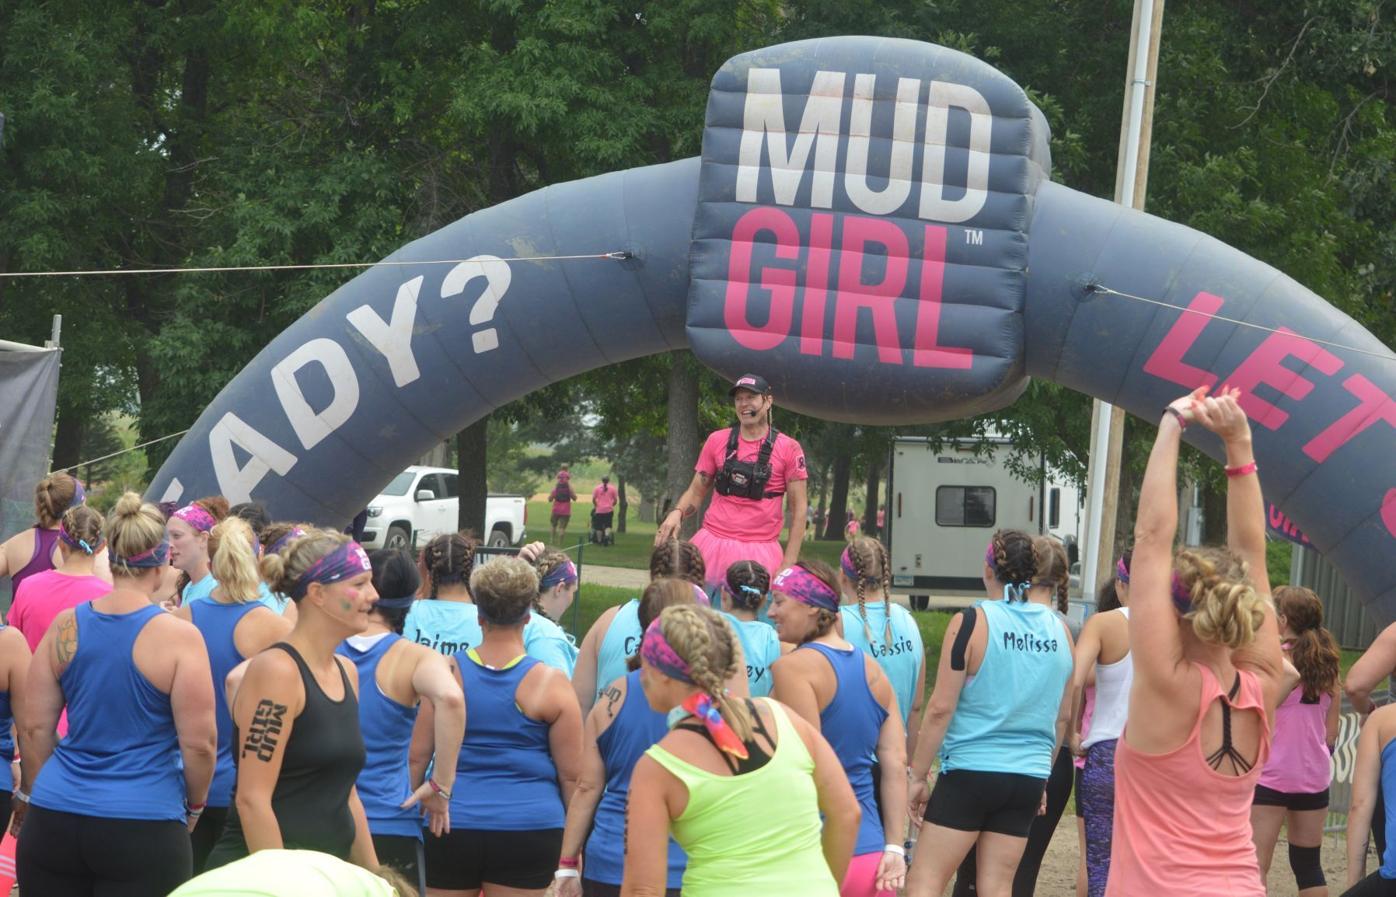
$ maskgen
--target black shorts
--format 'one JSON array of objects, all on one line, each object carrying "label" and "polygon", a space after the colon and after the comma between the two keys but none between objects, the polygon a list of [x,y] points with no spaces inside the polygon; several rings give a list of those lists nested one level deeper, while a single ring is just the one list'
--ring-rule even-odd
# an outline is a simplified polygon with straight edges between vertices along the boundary
[{"label": "black shorts", "polygon": [[985,831],[1026,838],[1040,807],[1046,784],[1046,779],[1018,774],[967,770],[954,770],[939,774],[926,808],[924,818],[926,822],[955,830],[976,832]]},{"label": "black shorts", "polygon": [[415,837],[395,835],[371,835],[379,865],[390,866],[400,873],[424,895],[426,886],[424,877],[423,846],[422,841]]},{"label": "black shorts", "polygon": [[1282,792],[1257,784],[1255,788],[1253,803],[1260,806],[1276,806],[1292,811],[1306,811],[1327,809],[1330,802],[1330,792],[1328,788],[1316,793],[1290,793]]},{"label": "black shorts", "polygon": [[425,831],[424,850],[427,886],[432,888],[475,891],[486,883],[521,889],[544,889],[552,884],[559,859],[563,832],[561,828],[525,831],[454,829],[439,838]]},{"label": "black shorts", "polygon": [[612,527],[614,511],[604,513],[596,512],[593,513],[593,522],[592,524],[594,529],[608,529]]}]

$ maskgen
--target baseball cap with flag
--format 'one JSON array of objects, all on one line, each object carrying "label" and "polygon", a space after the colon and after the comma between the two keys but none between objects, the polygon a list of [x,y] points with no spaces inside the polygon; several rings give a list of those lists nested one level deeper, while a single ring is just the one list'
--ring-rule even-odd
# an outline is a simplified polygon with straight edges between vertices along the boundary
[{"label": "baseball cap with flag", "polygon": [[729,392],[729,397],[734,396],[738,390],[749,390],[761,395],[767,395],[771,393],[770,387],[766,380],[758,375],[752,374],[744,374],[735,381]]}]

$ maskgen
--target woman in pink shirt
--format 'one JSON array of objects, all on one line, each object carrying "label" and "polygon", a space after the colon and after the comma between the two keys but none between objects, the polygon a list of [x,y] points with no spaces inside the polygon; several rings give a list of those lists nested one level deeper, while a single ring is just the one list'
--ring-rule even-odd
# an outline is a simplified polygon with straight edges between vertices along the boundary
[{"label": "woman in pink shirt", "polygon": [[98,553],[104,546],[102,514],[85,505],[77,505],[67,510],[59,521],[58,546],[61,562],[57,568],[29,576],[19,586],[8,615],[8,623],[24,635],[31,651],[35,650],[54,618],[61,612],[111,592],[112,585],[95,572]]},{"label": "woman in pink shirt", "polygon": [[[1259,870],[1249,817],[1255,785],[1269,755],[1269,723],[1281,699],[1295,681],[1283,660],[1265,565],[1265,517],[1249,426],[1234,389],[1210,397],[1202,386],[1164,410],[1141,490],[1132,560],[1129,629],[1133,674],[1127,724],[1117,747],[1114,831],[1107,897],[1176,894],[1225,894],[1234,897],[1265,897]],[[1182,431],[1195,422],[1219,436],[1225,445],[1228,482],[1228,548],[1173,549],[1178,517],[1176,471]]]},{"label": "woman in pink shirt", "polygon": [[1300,682],[1281,703],[1276,712],[1270,757],[1256,787],[1251,816],[1262,878],[1267,876],[1281,825],[1286,824],[1290,863],[1300,897],[1326,897],[1328,891],[1320,854],[1329,802],[1332,751],[1338,734],[1340,711],[1340,652],[1333,635],[1323,627],[1323,607],[1317,595],[1307,588],[1287,586],[1277,589],[1274,596],[1283,651],[1300,676]]}]

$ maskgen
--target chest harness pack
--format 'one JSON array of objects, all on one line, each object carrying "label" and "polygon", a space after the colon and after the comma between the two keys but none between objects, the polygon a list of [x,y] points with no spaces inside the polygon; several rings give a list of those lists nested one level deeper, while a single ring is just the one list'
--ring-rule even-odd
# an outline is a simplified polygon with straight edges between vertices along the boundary
[{"label": "chest harness pack", "polygon": [[750,499],[777,498],[783,496],[784,491],[767,491],[766,487],[773,473],[770,460],[778,433],[774,427],[770,427],[754,462],[744,462],[737,459],[740,426],[735,424],[730,430],[724,463],[716,475],[715,488],[719,494]]}]

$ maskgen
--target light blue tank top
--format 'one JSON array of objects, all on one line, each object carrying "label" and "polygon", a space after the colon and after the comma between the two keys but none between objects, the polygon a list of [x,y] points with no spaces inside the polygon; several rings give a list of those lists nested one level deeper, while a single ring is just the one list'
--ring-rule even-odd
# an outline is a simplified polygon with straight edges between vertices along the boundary
[{"label": "light blue tank top", "polygon": [[402,705],[383,693],[376,679],[377,666],[383,657],[403,637],[389,632],[366,650],[360,650],[346,641],[335,652],[348,658],[357,666],[359,677],[359,719],[366,752],[365,764],[356,781],[357,791],[365,810],[371,834],[382,836],[402,836],[422,839],[422,818],[419,807],[401,808],[401,804],[411,795],[408,753],[418,708]]},{"label": "light blue tank top", "polygon": [[840,610],[843,617],[844,638],[874,659],[886,674],[897,698],[904,725],[912,725],[910,718],[918,680],[921,676],[925,652],[920,630],[912,614],[905,608],[895,604],[891,605],[891,643],[887,641],[888,604],[884,602],[866,603],[867,624],[866,628],[856,605],[843,606]]},{"label": "light blue tank top", "polygon": [[742,645],[751,697],[768,697],[772,688],[771,666],[782,656],[779,638],[773,626],[759,621],[742,621],[728,614],[724,614],[735,628]]},{"label": "light blue tank top", "polygon": [[190,604],[193,625],[201,632],[208,651],[214,692],[217,733],[217,760],[206,803],[213,808],[224,808],[230,805],[236,777],[236,768],[232,751],[233,724],[226,698],[225,680],[230,671],[246,659],[237,650],[234,637],[236,627],[249,612],[262,606],[258,601],[241,604],[223,604],[209,599]]},{"label": "light blue tank top", "polygon": [[1386,841],[1382,855],[1386,859],[1378,871],[1383,879],[1396,879],[1396,738],[1384,745],[1381,754],[1381,787],[1384,800]]},{"label": "light blue tank top", "polygon": [[[478,617],[478,607],[471,603],[430,599],[414,601],[404,622],[403,636],[447,656],[478,646],[483,637]],[[570,678],[575,665],[576,649],[559,643],[568,639],[557,624],[534,612],[522,631],[525,650],[529,655],[562,671]]]},{"label": "light blue tank top", "polygon": [[941,748],[941,768],[945,771],[960,769],[1021,774],[1047,779],[1051,773],[1056,722],[1064,689],[1072,671],[1072,658],[1065,630],[1052,608],[1036,603],[994,600],[977,603],[987,627],[987,649],[978,671],[964,687]]},{"label": "light blue tank top", "polygon": [[[622,882],[624,860],[626,812],[630,780],[635,764],[648,748],[659,742],[668,732],[666,715],[654,711],[649,707],[642,689],[639,671],[631,671],[626,678],[627,687],[624,702],[611,724],[598,738],[598,748],[604,763],[606,776],[605,788],[596,810],[592,830],[585,847],[586,877],[599,883],[619,886]],[[686,855],[671,837],[669,841],[667,889],[680,889],[686,862]]]},{"label": "light blue tank top", "polygon": [[533,612],[525,628],[523,636],[525,649],[528,654],[546,664],[562,671],[570,679],[574,672],[578,650],[573,638],[555,622],[541,613]]},{"label": "light blue tank top", "polygon": [[639,648],[642,636],[638,616],[639,599],[633,599],[620,606],[612,620],[598,650],[597,675],[595,688],[596,696],[612,681],[627,675],[627,661]]},{"label": "light blue tank top", "polygon": [[886,709],[878,702],[867,683],[865,654],[858,649],[839,650],[823,644],[808,643],[798,650],[815,650],[829,661],[836,675],[837,687],[834,697],[820,713],[821,732],[836,753],[862,810],[854,856],[882,852],[886,842],[873,784],[872,771],[881,728],[888,716]]},{"label": "light blue tank top", "polygon": [[462,651],[454,656],[461,673],[467,709],[466,733],[457,759],[457,778],[450,803],[451,827],[495,831],[523,831],[564,827],[564,812],[555,766],[551,755],[548,724],[525,716],[516,703],[516,693],[523,678],[539,661],[528,656],[504,670],[486,668]]},{"label": "light blue tank top", "polygon": [[38,774],[30,803],[51,810],[101,818],[183,822],[185,790],[177,736],[169,695],[160,691],[138,670],[132,656],[133,643],[146,624],[164,612],[154,605],[124,614],[108,614],[95,611],[89,602],[75,608],[78,638],[78,651],[59,679],[69,714],[70,729]]}]

